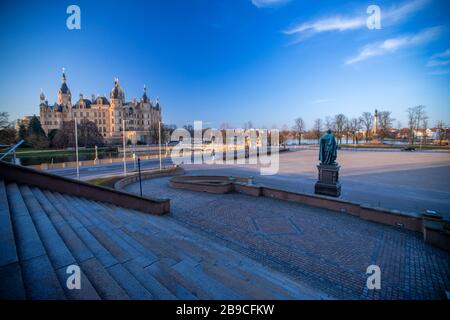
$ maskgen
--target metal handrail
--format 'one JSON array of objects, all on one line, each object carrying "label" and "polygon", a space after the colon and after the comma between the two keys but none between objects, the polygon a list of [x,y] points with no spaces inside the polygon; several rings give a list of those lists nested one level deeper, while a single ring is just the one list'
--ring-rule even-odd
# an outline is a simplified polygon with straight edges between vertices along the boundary
[{"label": "metal handrail", "polygon": [[25,142],[25,140],[22,140],[20,141],[16,144],[11,147],[10,148],[9,150],[0,157],[0,161],[4,159],[8,154],[15,151],[19,146]]}]

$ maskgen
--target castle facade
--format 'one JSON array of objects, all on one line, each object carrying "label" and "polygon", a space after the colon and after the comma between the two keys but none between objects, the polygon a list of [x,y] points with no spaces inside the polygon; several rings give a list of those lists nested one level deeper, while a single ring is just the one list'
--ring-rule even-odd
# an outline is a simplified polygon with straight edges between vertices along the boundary
[{"label": "castle facade", "polygon": [[132,141],[132,143],[142,142],[149,143],[149,135],[151,129],[157,127],[159,122],[162,121],[161,114],[161,109],[158,98],[153,102],[148,98],[145,85],[142,97],[138,100],[134,99],[126,103],[124,91],[119,84],[118,78],[116,79],[110,94],[109,100],[104,96],[97,95],[97,96],[92,95],[91,99],[87,99],[81,93],[77,102],[72,103],[72,97],[71,92],[67,84],[65,72],[63,70],[62,79],[62,83],[57,95],[57,100],[53,105],[49,105],[43,92],[41,92],[40,99],[40,119],[42,127],[47,135],[51,130],[60,129],[63,122],[75,120],[79,123],[84,119],[94,122],[97,126],[99,132],[107,142],[114,143],[120,142],[123,136],[121,132],[124,132],[127,139]]}]

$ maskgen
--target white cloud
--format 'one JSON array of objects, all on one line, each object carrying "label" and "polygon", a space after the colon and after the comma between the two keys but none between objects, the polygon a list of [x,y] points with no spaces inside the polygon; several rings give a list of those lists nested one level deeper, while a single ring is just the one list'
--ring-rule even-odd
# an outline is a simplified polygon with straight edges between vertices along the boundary
[{"label": "white cloud", "polygon": [[427,67],[431,67],[444,66],[450,64],[450,60],[429,60],[427,64]]},{"label": "white cloud", "polygon": [[450,49],[448,49],[443,52],[437,53],[431,56],[430,59],[442,58],[446,58],[450,57]]},{"label": "white cloud", "polygon": [[279,5],[286,3],[291,0],[251,0],[252,4],[259,8],[270,7],[276,6]]},{"label": "white cloud", "polygon": [[317,99],[310,102],[313,104],[320,104],[332,101],[329,99]]},{"label": "white cloud", "polygon": [[381,56],[387,54],[392,53],[400,49],[407,47],[417,46],[435,40],[439,36],[442,31],[442,27],[439,26],[426,29],[416,34],[412,35],[407,35],[395,38],[388,39],[380,43],[366,45],[360,50],[359,54],[354,57],[347,60],[344,64],[351,64],[363,61],[376,56]]},{"label": "white cloud", "polygon": [[[366,23],[368,16],[365,11],[356,16],[350,17],[337,16],[324,18],[314,21],[305,22],[283,32],[286,34],[291,35],[297,34],[304,38],[321,32],[334,31],[340,32],[355,29],[366,28]],[[414,0],[405,2],[398,6],[393,6],[385,10],[381,7],[381,24],[382,26],[391,24],[405,18],[411,14],[421,9],[430,0]]]},{"label": "white cloud", "polygon": [[428,67],[432,67],[430,68],[445,66],[450,64],[450,49],[448,49],[444,51],[439,53],[433,54],[429,59],[426,65]]},{"label": "white cloud", "polygon": [[441,70],[437,70],[429,72],[430,75],[445,75],[450,73],[449,70],[444,70],[445,69]]}]

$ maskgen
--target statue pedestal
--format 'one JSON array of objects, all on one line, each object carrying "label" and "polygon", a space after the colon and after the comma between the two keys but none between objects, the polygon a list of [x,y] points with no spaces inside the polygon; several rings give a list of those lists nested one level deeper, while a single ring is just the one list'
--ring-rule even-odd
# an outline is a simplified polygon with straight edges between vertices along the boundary
[{"label": "statue pedestal", "polygon": [[341,186],[339,180],[339,172],[340,166],[336,164],[337,165],[325,165],[321,164],[317,166],[318,170],[318,180],[315,185],[315,193],[318,194],[336,197],[339,197],[341,193]]}]

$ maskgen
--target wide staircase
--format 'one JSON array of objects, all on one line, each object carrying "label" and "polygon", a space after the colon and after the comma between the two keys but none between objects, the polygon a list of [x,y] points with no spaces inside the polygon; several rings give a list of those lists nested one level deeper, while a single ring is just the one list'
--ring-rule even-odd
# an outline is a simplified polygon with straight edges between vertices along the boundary
[{"label": "wide staircase", "polygon": [[[320,299],[326,297],[298,283],[196,233],[167,217],[160,217],[84,198],[47,190],[0,180],[0,299],[223,299]],[[81,289],[69,289],[66,283],[70,274],[66,270],[73,265],[79,266],[81,271]]]}]

